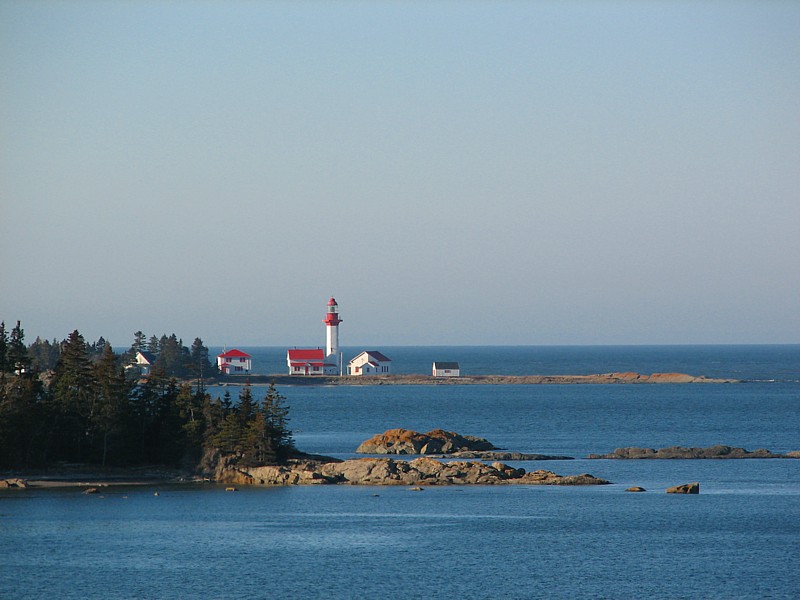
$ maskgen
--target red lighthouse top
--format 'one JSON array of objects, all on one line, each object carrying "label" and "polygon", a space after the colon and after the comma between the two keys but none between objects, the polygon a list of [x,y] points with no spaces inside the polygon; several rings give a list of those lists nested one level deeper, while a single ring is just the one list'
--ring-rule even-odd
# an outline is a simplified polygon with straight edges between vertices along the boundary
[{"label": "red lighthouse top", "polygon": [[331,297],[328,304],[327,312],[323,321],[326,325],[331,326],[339,326],[337,325],[343,321],[339,317],[337,312],[338,306],[336,302],[335,298]]}]

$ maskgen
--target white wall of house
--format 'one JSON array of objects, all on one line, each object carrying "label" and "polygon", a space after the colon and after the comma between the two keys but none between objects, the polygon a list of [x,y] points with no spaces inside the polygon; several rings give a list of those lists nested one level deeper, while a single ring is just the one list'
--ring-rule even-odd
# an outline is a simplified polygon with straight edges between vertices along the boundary
[{"label": "white wall of house", "polygon": [[252,360],[250,356],[231,356],[232,353],[236,353],[240,351],[233,350],[217,356],[217,365],[221,372],[232,375],[239,374],[245,374],[250,373],[252,366]]},{"label": "white wall of house", "polygon": [[440,363],[434,362],[432,368],[432,375],[435,377],[460,377],[460,369],[458,363]]},{"label": "white wall of house", "polygon": [[391,374],[391,361],[382,359],[374,354],[364,351],[348,362],[348,375],[357,376]]}]

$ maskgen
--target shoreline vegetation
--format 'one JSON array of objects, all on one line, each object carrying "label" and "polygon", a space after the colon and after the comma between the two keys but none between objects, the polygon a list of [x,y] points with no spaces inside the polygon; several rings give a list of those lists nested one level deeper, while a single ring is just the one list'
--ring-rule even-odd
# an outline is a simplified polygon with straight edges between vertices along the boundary
[{"label": "shoreline vegetation", "polygon": [[[498,461],[526,462],[546,460],[574,460],[569,456],[553,456],[505,451],[485,439],[438,429],[425,433],[400,428],[388,430],[361,443],[355,452],[372,456],[343,460],[320,455],[309,455],[296,450],[282,464],[241,464],[237,455],[217,456],[202,469],[190,471],[155,466],[101,468],[83,464],[63,464],[37,471],[0,473],[0,489],[26,489],[81,488],[88,494],[98,494],[116,487],[201,484],[224,486],[357,485],[370,486],[513,485],[606,485],[612,483],[586,473],[563,476],[541,468],[530,472]],[[741,448],[720,445],[707,448],[670,447],[657,450],[646,448],[619,448],[608,454],[589,454],[585,459],[651,459],[674,460],[800,458],[800,451],[778,454],[762,449],[751,451]],[[385,457],[390,454],[408,456],[402,459]],[[640,488],[629,488],[625,491],[645,491]]]},{"label": "shoreline vegetation", "polygon": [[[386,448],[356,451],[374,456],[345,460],[306,455],[295,447],[289,423],[289,407],[275,386],[323,385],[638,384],[735,383],[735,379],[715,379],[678,373],[641,374],[630,372],[586,375],[528,376],[479,375],[439,378],[426,375],[382,375],[367,377],[303,377],[280,375],[221,376],[210,361],[207,348],[198,337],[189,349],[175,334],[148,337],[137,331],[131,348],[118,355],[104,339],[89,344],[76,329],[62,343],[38,340],[27,347],[19,321],[9,335],[0,321],[0,488],[57,487],[97,487],[205,482],[265,485],[319,484],[384,485],[448,485],[518,483],[537,485],[584,485],[609,483],[587,474],[562,476],[543,470],[529,472],[498,461],[568,460],[572,457],[505,452],[483,439],[437,430],[423,434],[393,429],[382,434]],[[144,352],[153,358],[152,368],[145,372],[131,364],[133,357]],[[236,400],[227,389],[218,398],[207,390],[213,385],[238,387]],[[416,454],[412,461],[385,457],[380,454]],[[269,387],[257,397],[252,386],[263,384]]]}]

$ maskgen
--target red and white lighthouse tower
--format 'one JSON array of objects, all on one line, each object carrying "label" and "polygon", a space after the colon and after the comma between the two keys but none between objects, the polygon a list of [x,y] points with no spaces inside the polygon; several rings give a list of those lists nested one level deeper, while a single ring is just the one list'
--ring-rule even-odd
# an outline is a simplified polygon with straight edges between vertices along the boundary
[{"label": "red and white lighthouse tower", "polygon": [[326,325],[326,360],[333,356],[337,363],[339,362],[339,346],[338,325],[343,321],[339,318],[338,311],[338,305],[335,298],[331,297],[327,306],[327,312],[323,321]]}]

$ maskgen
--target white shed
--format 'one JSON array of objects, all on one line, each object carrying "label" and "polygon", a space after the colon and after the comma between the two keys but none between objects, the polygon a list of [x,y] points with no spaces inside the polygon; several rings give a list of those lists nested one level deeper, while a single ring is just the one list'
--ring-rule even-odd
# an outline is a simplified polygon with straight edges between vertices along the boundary
[{"label": "white shed", "polygon": [[460,377],[460,368],[458,362],[451,362],[433,361],[432,372],[433,377]]}]

